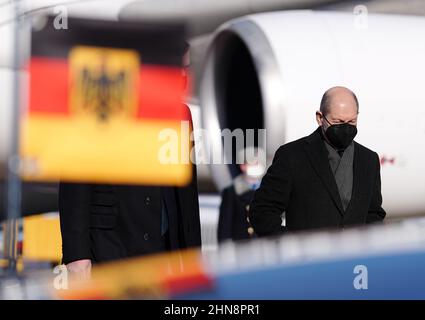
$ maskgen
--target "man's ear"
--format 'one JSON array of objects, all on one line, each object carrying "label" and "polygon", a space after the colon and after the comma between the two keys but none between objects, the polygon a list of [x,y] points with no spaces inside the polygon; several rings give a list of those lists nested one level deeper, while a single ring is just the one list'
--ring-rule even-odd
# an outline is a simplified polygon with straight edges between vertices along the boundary
[{"label": "man's ear", "polygon": [[323,126],[322,125],[323,118],[322,115],[320,111],[316,111],[316,120],[319,126]]}]

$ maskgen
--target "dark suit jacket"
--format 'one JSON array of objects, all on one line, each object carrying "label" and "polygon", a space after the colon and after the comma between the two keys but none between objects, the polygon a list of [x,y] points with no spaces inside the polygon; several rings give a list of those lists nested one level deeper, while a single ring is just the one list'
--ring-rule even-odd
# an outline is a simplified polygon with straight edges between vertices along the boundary
[{"label": "dark suit jacket", "polygon": [[[90,259],[94,262],[100,262],[153,253],[174,249],[201,246],[201,240],[198,197],[195,177],[195,181],[186,187],[164,187],[80,184],[60,183],[59,190],[59,206],[62,240],[63,264],[82,259]],[[161,214],[162,198],[167,209],[169,221],[167,239],[161,235]]]},{"label": "dark suit jacket", "polygon": [[220,207],[217,234],[218,241],[221,242],[230,239],[235,241],[253,238],[248,231],[251,226],[248,219],[248,209],[254,193],[254,191],[252,190],[247,191],[240,195],[237,194],[233,185],[232,185],[222,190],[222,201]]},{"label": "dark suit jacket", "polygon": [[[355,142],[353,169],[353,191],[351,200],[345,212],[343,210],[335,179],[332,173],[319,127],[313,134],[282,146],[277,150],[272,164],[263,178],[260,188],[256,192],[250,207],[250,219],[256,233],[260,236],[277,234],[286,230],[293,231],[322,228],[343,228],[347,226],[364,224],[383,220],[386,214],[382,207],[380,171],[380,163],[378,154]],[[281,226],[281,215],[285,211],[286,223],[286,228]]]}]

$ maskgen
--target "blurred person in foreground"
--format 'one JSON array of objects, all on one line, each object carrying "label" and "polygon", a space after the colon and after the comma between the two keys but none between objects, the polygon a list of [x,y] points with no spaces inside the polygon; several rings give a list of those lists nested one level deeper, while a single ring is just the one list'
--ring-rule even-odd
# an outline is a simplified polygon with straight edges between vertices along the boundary
[{"label": "blurred person in foreground", "polygon": [[220,206],[217,236],[219,242],[227,240],[231,240],[235,241],[240,240],[250,239],[255,237],[254,229],[252,227],[248,216],[249,206],[255,191],[259,186],[266,168],[264,151],[260,148],[250,147],[240,150],[237,158],[245,160],[239,165],[241,173],[233,179],[232,184],[224,189],[221,194],[222,201]]},{"label": "blurred person in foreground", "polygon": [[[62,263],[66,264],[69,272],[74,276],[81,279],[90,278],[92,263],[96,263],[167,251],[201,246],[200,221],[196,169],[194,164],[192,168],[193,175],[191,183],[184,187],[90,184],[60,183],[59,190],[59,207],[63,254]],[[187,71],[189,64],[189,47],[187,43],[184,50],[183,65],[184,84],[187,85]],[[193,127],[189,109],[186,105],[191,129]]]},{"label": "blurred person in foreground", "polygon": [[[250,207],[250,220],[257,235],[263,236],[280,234],[285,231],[294,231],[324,228],[343,228],[347,226],[360,225],[382,221],[386,214],[382,206],[380,163],[377,153],[361,145],[353,140],[357,133],[357,125],[359,106],[356,95],[350,90],[344,87],[333,87],[325,92],[320,103],[320,110],[316,112],[316,119],[319,126],[311,135],[281,146],[276,152],[272,164],[263,178],[260,187],[256,192]],[[282,226],[282,214],[285,215],[286,225]]]}]

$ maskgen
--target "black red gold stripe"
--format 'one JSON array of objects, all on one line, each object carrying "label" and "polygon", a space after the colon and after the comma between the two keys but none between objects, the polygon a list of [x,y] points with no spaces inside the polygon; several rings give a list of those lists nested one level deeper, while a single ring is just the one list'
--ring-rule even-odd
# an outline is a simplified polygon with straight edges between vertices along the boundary
[{"label": "black red gold stripe", "polygon": [[[179,120],[187,118],[187,109],[182,106],[181,102],[183,98],[183,80],[180,68],[160,65],[155,65],[143,64],[140,69],[139,101],[137,112],[135,116],[139,119],[160,119]],[[30,99],[29,112],[34,113],[43,113],[53,115],[69,115],[68,96],[69,67],[67,59],[47,57],[32,57],[28,68],[31,77],[30,84]]]}]

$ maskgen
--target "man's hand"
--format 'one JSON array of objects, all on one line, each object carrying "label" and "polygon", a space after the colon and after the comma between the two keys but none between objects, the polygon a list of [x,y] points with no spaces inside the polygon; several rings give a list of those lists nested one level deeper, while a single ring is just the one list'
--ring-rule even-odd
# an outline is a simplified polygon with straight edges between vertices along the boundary
[{"label": "man's hand", "polygon": [[91,266],[92,268],[91,260],[87,259],[82,259],[84,260],[78,260],[70,263],[66,265],[67,269],[70,274],[70,276],[76,280],[89,280],[91,276]]}]

